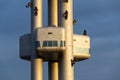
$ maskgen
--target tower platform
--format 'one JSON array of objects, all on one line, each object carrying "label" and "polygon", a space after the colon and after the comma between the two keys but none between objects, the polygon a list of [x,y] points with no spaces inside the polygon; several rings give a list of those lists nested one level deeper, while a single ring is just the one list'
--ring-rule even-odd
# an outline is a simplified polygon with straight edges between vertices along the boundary
[{"label": "tower platform", "polygon": [[[26,57],[29,61],[30,59],[31,53],[29,53],[33,51],[30,50],[31,48],[30,42],[31,44],[31,39],[35,39],[33,40],[33,44],[34,44],[32,48],[36,51],[38,56],[43,58],[44,61],[58,61],[59,57],[63,55],[64,52],[66,47],[65,46],[66,41],[65,40],[65,29],[62,27],[57,28],[55,27],[46,27],[44,28],[37,28],[33,34],[33,35],[28,34],[23,36],[21,36],[20,41],[20,56],[22,59],[26,59]],[[83,35],[74,34],[73,37],[73,51],[74,61],[79,61],[87,59],[90,57],[90,38],[88,36],[84,35]],[[34,36],[33,38],[31,37]]]}]

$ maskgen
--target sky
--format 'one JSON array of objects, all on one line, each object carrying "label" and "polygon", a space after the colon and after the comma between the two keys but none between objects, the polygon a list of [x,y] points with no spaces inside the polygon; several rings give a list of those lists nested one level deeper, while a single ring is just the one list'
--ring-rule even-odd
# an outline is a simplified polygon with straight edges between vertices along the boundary
[{"label": "sky", "polygon": [[[120,21],[120,1],[118,0],[73,0],[74,2],[74,8],[73,13],[74,11],[74,17],[77,21],[77,22],[74,26],[74,33],[78,34],[82,34],[83,30],[86,29],[91,39],[91,58],[87,60],[79,62],[75,64],[75,80],[120,80],[120,41]],[[22,35],[30,32],[30,9],[25,8],[25,6],[28,2],[28,0],[9,0],[11,1],[5,0],[0,0],[0,51],[0,80],[30,80],[30,62],[23,60],[19,58],[19,37]],[[43,20],[43,26],[47,26],[47,12],[46,8],[47,3],[45,2],[48,0],[44,0],[44,4],[43,13],[44,11]],[[44,63],[44,80],[45,80],[49,79],[45,76],[49,75],[47,73],[47,63]]]}]

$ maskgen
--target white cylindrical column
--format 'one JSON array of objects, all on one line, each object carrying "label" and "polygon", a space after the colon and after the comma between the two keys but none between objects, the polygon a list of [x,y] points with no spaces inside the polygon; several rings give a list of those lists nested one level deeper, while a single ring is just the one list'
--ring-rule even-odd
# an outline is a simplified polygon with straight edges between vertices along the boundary
[{"label": "white cylindrical column", "polygon": [[58,80],[58,62],[55,62],[49,61],[49,80]]},{"label": "white cylindrical column", "polygon": [[31,80],[43,80],[42,77],[43,72],[42,71],[43,67],[42,69],[43,65],[42,67],[43,60],[39,58],[34,58],[36,59],[31,59]]},{"label": "white cylindrical column", "polygon": [[63,26],[65,29],[65,39],[66,43],[65,50],[62,57],[60,61],[60,69],[59,67],[60,75],[59,80],[74,80],[74,66],[72,62],[73,60],[73,13],[72,8],[73,0],[59,0],[59,26]]},{"label": "white cylindrical column", "polygon": [[57,27],[58,25],[58,0],[48,0],[48,26],[52,26]]},{"label": "white cylindrical column", "polygon": [[30,0],[32,1],[31,14],[31,32],[38,27],[42,27],[42,0]]},{"label": "white cylindrical column", "polygon": [[31,12],[31,27],[32,41],[31,40],[32,44],[32,47],[31,52],[32,50],[31,59],[31,80],[44,80],[42,79],[43,75],[43,70],[42,65],[43,67],[42,62],[43,64],[43,59],[38,57],[37,54],[36,50],[34,48],[34,40],[35,36],[33,35],[33,31],[34,32],[36,28],[41,27],[42,27],[42,0],[30,0],[32,1]]},{"label": "white cylindrical column", "polygon": [[[58,0],[48,0],[48,26],[57,27],[58,27]],[[49,71],[49,75],[48,73],[49,79],[50,80],[58,80],[58,62],[54,61],[50,61],[49,60],[48,65],[49,70],[48,68]],[[57,54],[57,53],[56,52],[56,54]]]}]

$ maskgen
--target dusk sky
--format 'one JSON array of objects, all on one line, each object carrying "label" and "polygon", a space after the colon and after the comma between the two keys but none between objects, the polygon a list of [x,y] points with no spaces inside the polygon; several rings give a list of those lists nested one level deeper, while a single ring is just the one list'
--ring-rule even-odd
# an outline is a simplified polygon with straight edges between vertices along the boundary
[{"label": "dusk sky", "polygon": [[[83,30],[86,29],[91,39],[91,58],[87,60],[79,62],[75,64],[75,80],[120,80],[120,29],[120,0],[73,0],[74,2],[74,17],[77,21],[77,22],[74,26],[74,33],[78,34],[82,34]],[[0,51],[0,80],[29,80],[31,79],[30,66],[30,62],[23,60],[19,58],[19,37],[22,35],[30,32],[30,8],[25,8],[25,5],[30,1],[28,0],[0,0]],[[47,0],[42,0],[44,1],[43,6],[43,13],[44,11],[43,20],[43,26],[47,26],[47,4]],[[47,75],[48,70],[47,67],[47,63],[44,63],[44,80],[48,80]]]}]

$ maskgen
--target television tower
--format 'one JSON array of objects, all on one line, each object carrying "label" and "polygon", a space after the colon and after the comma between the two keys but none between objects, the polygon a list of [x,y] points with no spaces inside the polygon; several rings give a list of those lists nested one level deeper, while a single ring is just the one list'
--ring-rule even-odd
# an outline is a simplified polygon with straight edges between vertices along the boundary
[{"label": "television tower", "polygon": [[29,6],[31,9],[31,33],[26,34],[21,36],[20,39],[20,58],[26,60],[31,61],[31,80],[43,80],[43,62],[47,61],[48,62],[49,70],[48,74],[49,80],[74,80],[74,63],[80,61],[90,58],[90,39],[87,35],[86,30],[82,35],[74,34],[73,33],[73,22],[74,24],[73,15],[73,0],[48,0],[48,26],[44,27],[42,25],[42,0],[32,0],[26,5],[27,9]]}]

